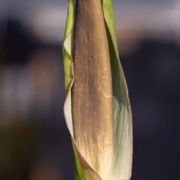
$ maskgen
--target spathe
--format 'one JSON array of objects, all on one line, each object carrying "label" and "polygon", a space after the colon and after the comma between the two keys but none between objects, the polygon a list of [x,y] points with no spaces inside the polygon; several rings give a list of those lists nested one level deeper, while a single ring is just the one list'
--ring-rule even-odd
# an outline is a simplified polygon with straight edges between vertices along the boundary
[{"label": "spathe", "polygon": [[[131,176],[132,160],[132,123],[131,110],[129,101],[127,88],[122,68],[120,64],[116,40],[114,26],[114,21],[112,8],[112,4],[111,0],[102,0],[102,6],[103,10],[104,22],[106,33],[107,38],[111,73],[112,83],[112,97],[113,105],[112,103],[113,117],[112,121],[113,125],[113,131],[112,156],[109,161],[110,166],[107,165],[107,170],[106,168],[96,167],[91,161],[90,157],[86,155],[82,149],[80,142],[77,142],[75,136],[75,126],[73,117],[72,102],[72,93],[73,89],[72,88],[74,81],[74,60],[73,62],[74,54],[74,45],[74,36],[75,26],[77,11],[75,11],[76,2],[73,0],[69,0],[69,6],[66,26],[64,42],[63,50],[64,58],[65,80],[66,98],[64,108],[66,122],[72,138],[74,152],[75,156],[76,166],[76,179],[83,180],[129,180]],[[82,134],[83,134],[86,129],[82,129]],[[98,163],[100,166],[104,163]],[[97,153],[93,149],[93,153]],[[90,150],[88,146],[88,153]],[[97,69],[101,71],[101,68]],[[105,172],[104,174],[103,168]]]}]

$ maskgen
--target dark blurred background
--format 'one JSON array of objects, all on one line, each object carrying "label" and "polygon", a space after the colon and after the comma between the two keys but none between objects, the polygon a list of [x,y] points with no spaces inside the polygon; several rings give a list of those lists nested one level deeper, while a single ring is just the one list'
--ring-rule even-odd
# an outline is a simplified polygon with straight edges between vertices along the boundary
[{"label": "dark blurred background", "polygon": [[[70,138],[65,123],[63,115],[64,88],[63,79],[63,63],[61,50],[67,5],[67,0],[33,0],[29,1],[13,0],[0,0],[0,180],[73,180],[73,157]],[[114,0],[114,6],[116,17],[116,26],[118,38],[121,61],[124,68],[127,80],[132,107],[134,128],[134,159],[132,180],[180,180],[180,145],[179,141],[180,135],[180,43],[180,2],[177,0],[135,0],[131,1],[119,0]]]}]

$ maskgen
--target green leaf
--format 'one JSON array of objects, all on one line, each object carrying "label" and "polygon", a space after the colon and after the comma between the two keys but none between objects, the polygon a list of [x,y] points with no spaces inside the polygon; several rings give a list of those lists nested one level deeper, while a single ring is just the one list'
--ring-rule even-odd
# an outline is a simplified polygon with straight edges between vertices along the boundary
[{"label": "green leaf", "polygon": [[[63,51],[64,60],[65,82],[66,98],[64,108],[64,112],[67,126],[71,135],[75,158],[76,176],[76,180],[129,180],[131,176],[132,160],[132,123],[131,110],[128,96],[128,92],[127,87],[122,68],[119,58],[117,45],[114,27],[114,22],[112,6],[112,0],[102,0],[102,3],[105,26],[108,43],[110,60],[111,70],[112,84],[113,106],[113,119],[111,119],[114,125],[113,130],[113,134],[112,155],[113,159],[109,158],[109,163],[111,167],[103,167],[97,167],[104,165],[102,157],[102,164],[99,159],[97,163],[91,162],[91,156],[88,156],[88,153],[92,151],[93,156],[99,153],[95,154],[94,145],[93,145],[92,149],[87,146],[87,154],[83,153],[81,142],[77,142],[75,135],[76,128],[75,123],[73,116],[72,101],[73,92],[72,89],[74,81],[74,63],[73,59],[74,47],[74,38],[75,24],[77,16],[76,3],[74,0],[69,0],[68,6],[68,11],[64,42]],[[83,135],[86,130],[86,128],[83,128],[81,133],[79,136]],[[102,147],[102,152],[106,151],[106,147]],[[96,70],[101,72],[101,66]],[[82,38],[87,37],[82,34]],[[102,172],[103,168],[106,173]],[[95,72],[96,75],[100,72]],[[101,129],[100,131],[96,133],[101,133]],[[89,128],[87,124],[87,130]],[[88,117],[84,117],[85,119]]]}]

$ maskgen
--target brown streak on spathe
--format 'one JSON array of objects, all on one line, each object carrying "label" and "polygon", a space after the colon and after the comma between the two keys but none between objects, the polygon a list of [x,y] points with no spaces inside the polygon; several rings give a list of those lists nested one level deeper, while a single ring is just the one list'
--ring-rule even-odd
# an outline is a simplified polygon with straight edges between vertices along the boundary
[{"label": "brown streak on spathe", "polygon": [[73,59],[74,69],[74,84],[72,90],[72,102],[73,124],[75,140],[80,152],[92,168],[96,169],[97,173],[104,179],[105,179],[110,170],[113,151],[113,118],[112,95],[112,82],[110,62],[108,42],[107,37],[102,6],[101,0],[78,0],[76,6],[76,16],[74,38],[74,55]]}]

